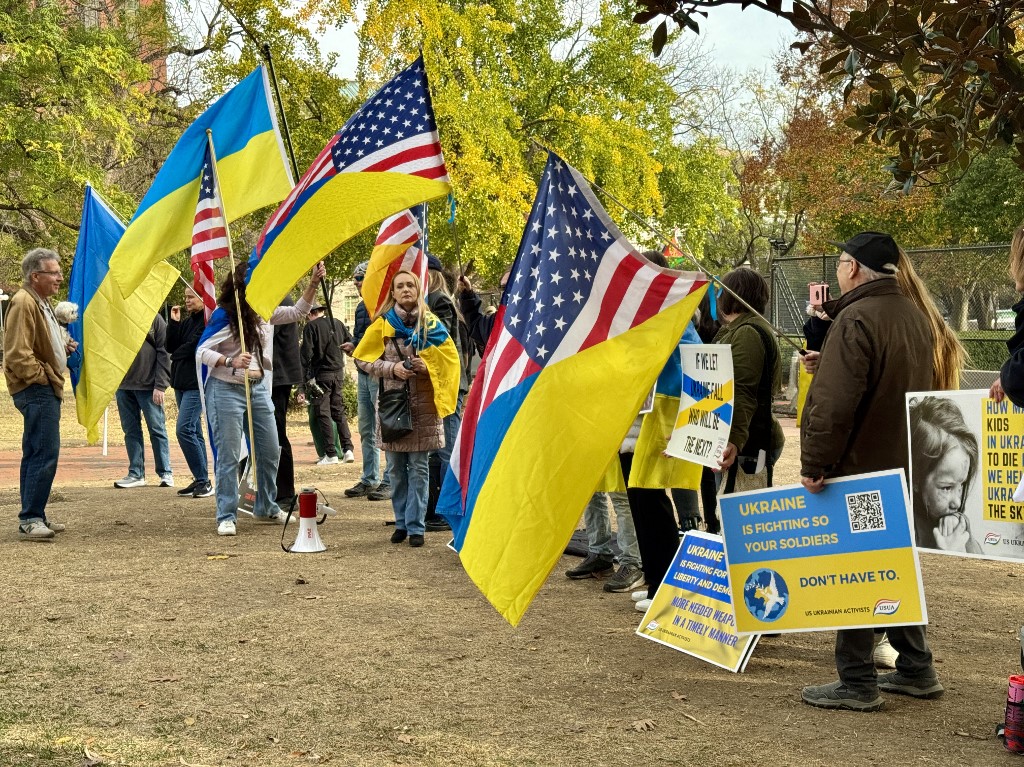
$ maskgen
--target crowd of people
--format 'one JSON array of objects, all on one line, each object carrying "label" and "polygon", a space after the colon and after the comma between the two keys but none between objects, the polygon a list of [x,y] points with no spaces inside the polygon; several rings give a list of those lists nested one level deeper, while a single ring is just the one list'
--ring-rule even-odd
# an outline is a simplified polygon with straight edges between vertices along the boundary
[{"label": "crowd of people", "polygon": [[[224,281],[214,317],[204,323],[203,306],[193,292],[186,295],[185,315],[175,306],[168,324],[158,315],[116,396],[129,460],[128,475],[114,485],[129,489],[146,483],[141,421],[146,418],[160,485],[173,486],[162,406],[165,388],[172,384],[178,404],[177,438],[193,479],[178,495],[216,496],[217,533],[234,536],[239,499],[237,465],[249,414],[248,442],[257,481],[255,520],[280,524],[295,495],[292,461],[282,414],[293,385],[304,384],[325,443],[322,465],[355,460],[341,393],[346,355],[355,359],[362,472],[346,497],[391,500],[396,524],[390,542],[422,547],[427,531],[449,528],[433,508],[458,430],[474,352],[483,352],[495,324],[467,277],[448,275],[432,256],[427,287],[409,270],[394,274],[385,304],[373,314],[360,302],[353,333],[315,304],[315,290],[326,273],[321,263],[295,305],[281,305],[266,323],[245,302],[244,264]],[[965,354],[903,252],[887,233],[863,232],[839,244],[836,274],[841,296],[810,307],[802,365],[813,375],[800,426],[800,481],[811,494],[824,491],[826,479],[893,469],[909,470],[906,393],[956,387]],[[572,579],[601,578],[607,592],[631,592],[637,609],[644,612],[672,562],[679,535],[699,525],[718,533],[716,494],[769,486],[786,441],[771,404],[781,385],[782,355],[775,329],[763,318],[769,297],[765,278],[742,266],[717,279],[680,342],[729,344],[733,356],[735,403],[728,445],[716,471],[703,471],[686,487],[640,487],[629,482],[645,414],[640,413],[621,444],[618,465],[625,491],[596,492],[584,512],[588,555],[565,574]],[[8,387],[24,420],[19,538],[50,541],[64,526],[46,518],[46,504],[58,460],[60,407],[66,371],[78,348],[62,331],[50,301],[63,279],[56,253],[36,249],[22,263],[23,288],[13,297],[7,319],[4,366]],[[933,699],[943,693],[923,626],[839,630],[835,648],[838,681],[802,689],[803,700],[811,706],[869,711],[882,707],[881,691]],[[940,403],[924,399],[916,407],[910,428],[932,443],[927,464],[915,471],[915,500],[926,508],[930,527],[919,535],[972,541],[962,513],[963,494],[978,469],[978,441]],[[1024,406],[1024,305],[1021,301],[1007,361],[989,394]],[[1024,228],[1014,234],[1009,271],[1018,291],[1024,292]],[[202,424],[203,396],[215,454],[215,483],[210,482]],[[671,358],[657,386],[679,373]],[[294,323],[309,316],[299,345]],[[665,269],[662,254],[648,251],[646,258]],[[358,288],[366,271],[365,262],[353,274]],[[617,568],[609,510],[615,515]],[[197,371],[197,359],[210,373],[204,383]],[[331,437],[337,428],[341,456]],[[894,670],[879,675],[875,664]]]}]

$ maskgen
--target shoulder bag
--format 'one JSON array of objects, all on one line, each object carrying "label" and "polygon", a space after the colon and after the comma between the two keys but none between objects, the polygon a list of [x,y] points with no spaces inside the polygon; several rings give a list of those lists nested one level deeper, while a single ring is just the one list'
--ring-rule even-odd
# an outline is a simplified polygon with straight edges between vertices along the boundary
[{"label": "shoulder bag", "polygon": [[[385,390],[383,379],[379,382],[378,413],[381,437],[384,442],[396,442],[413,432],[409,385],[407,380],[403,382],[403,387]],[[396,339],[392,336],[391,340],[396,352],[404,363],[406,359],[402,353]]]}]

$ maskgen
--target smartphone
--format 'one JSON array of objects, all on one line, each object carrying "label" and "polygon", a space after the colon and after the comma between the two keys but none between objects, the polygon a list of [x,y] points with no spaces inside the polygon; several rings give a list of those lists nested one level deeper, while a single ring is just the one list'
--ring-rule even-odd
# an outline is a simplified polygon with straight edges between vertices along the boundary
[{"label": "smartphone", "polygon": [[820,306],[829,300],[829,285],[826,283],[809,283],[809,304],[816,306]]}]

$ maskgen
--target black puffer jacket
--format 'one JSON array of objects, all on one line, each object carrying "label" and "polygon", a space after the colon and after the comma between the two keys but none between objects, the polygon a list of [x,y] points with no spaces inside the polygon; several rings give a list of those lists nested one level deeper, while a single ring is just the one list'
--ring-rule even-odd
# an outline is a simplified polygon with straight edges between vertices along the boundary
[{"label": "black puffer jacket", "polygon": [[1024,298],[1012,307],[1016,314],[1015,321],[1015,334],[1006,342],[1011,357],[1003,364],[1000,373],[1000,382],[1007,396],[1011,402],[1019,407],[1024,407]]}]

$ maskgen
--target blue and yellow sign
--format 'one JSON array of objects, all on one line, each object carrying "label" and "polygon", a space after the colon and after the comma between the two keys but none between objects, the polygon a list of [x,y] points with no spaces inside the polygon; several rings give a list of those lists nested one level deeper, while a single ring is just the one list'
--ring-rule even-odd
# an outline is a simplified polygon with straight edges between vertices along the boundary
[{"label": "blue and yellow sign", "polygon": [[757,637],[739,637],[736,632],[734,612],[725,564],[724,547],[720,536],[690,530],[684,537],[669,569],[637,631],[640,635],[734,672],[743,671],[757,641]]},{"label": "blue and yellow sign", "polygon": [[903,472],[897,470],[829,480],[821,493],[811,494],[799,485],[724,495],[719,499],[730,584],[735,595],[737,634],[791,632],[928,623],[917,553],[914,547]]}]

